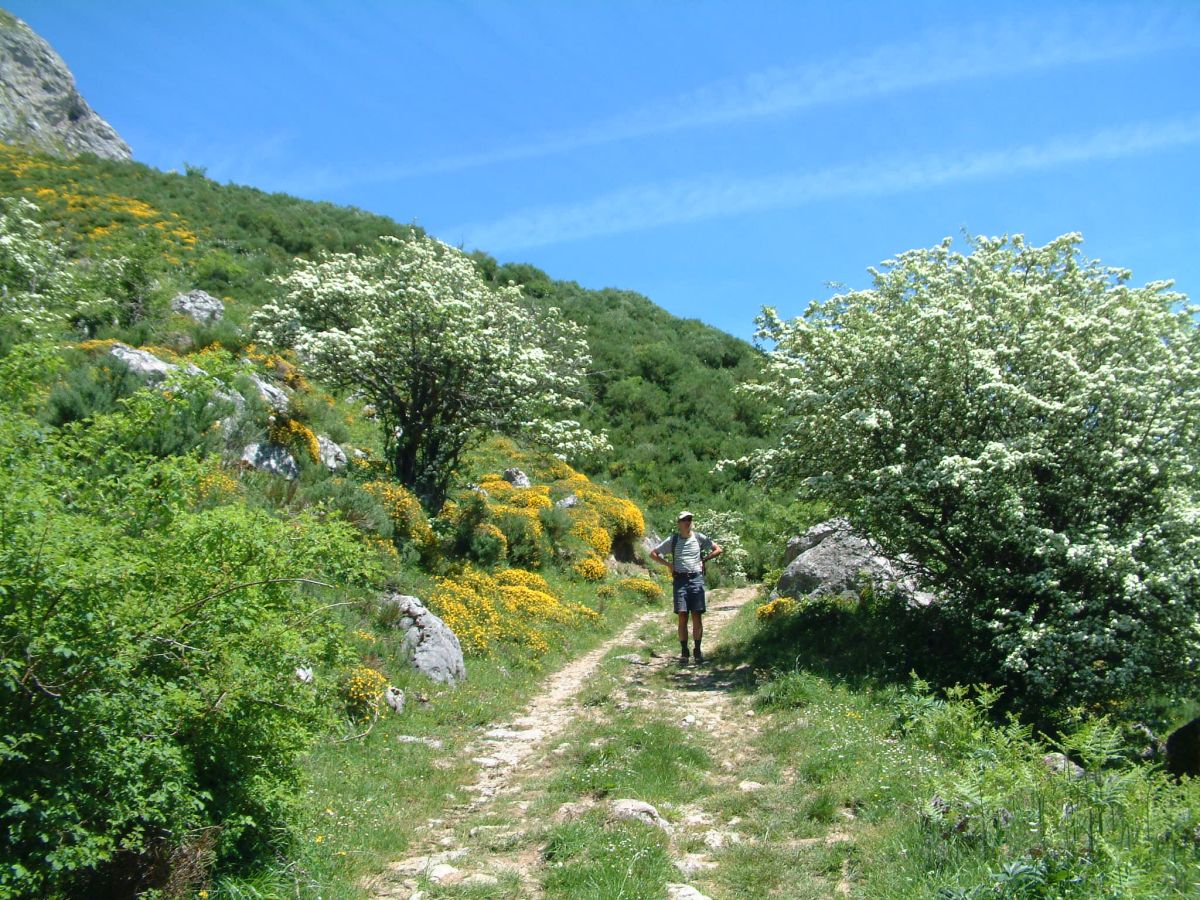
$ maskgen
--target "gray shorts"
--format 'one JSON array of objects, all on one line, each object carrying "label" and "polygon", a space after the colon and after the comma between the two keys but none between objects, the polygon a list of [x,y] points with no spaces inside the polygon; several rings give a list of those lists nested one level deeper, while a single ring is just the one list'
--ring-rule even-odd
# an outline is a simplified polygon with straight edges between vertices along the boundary
[{"label": "gray shorts", "polygon": [[689,612],[702,613],[706,611],[705,584],[703,572],[693,573],[681,573],[675,572],[673,576],[673,594],[674,612],[679,613]]}]

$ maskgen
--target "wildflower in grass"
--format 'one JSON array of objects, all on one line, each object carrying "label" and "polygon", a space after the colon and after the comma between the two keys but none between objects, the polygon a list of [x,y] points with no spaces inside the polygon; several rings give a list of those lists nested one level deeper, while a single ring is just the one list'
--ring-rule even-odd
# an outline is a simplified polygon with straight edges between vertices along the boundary
[{"label": "wildflower in grass", "polygon": [[784,617],[792,614],[800,608],[797,600],[789,596],[781,596],[759,607],[756,612],[758,620],[767,620]]},{"label": "wildflower in grass", "polygon": [[377,715],[380,709],[387,684],[387,678],[376,669],[366,666],[358,666],[349,672],[343,682],[343,695],[346,702],[347,712],[352,719],[367,720]]}]

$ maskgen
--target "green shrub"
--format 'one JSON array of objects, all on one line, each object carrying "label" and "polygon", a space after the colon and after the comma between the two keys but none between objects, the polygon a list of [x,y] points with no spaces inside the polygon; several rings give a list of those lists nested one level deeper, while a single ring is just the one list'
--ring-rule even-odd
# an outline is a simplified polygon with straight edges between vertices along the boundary
[{"label": "green shrub", "polygon": [[[301,515],[287,522],[238,505],[194,509],[211,464],[192,456],[159,457],[165,441],[145,433],[188,406],[180,397],[142,391],[122,402],[117,410],[54,434],[10,409],[0,419],[0,791],[1,894],[93,896],[100,890],[129,895],[163,883],[185,858],[226,865],[258,859],[286,845],[297,785],[299,756],[330,723],[332,676],[345,656],[338,630],[320,626],[319,600],[290,581],[301,576],[353,588],[376,579],[378,571],[349,526]],[[314,666],[320,674],[314,684],[301,684],[292,673],[298,665]]]},{"label": "green shrub", "polygon": [[946,898],[1021,897],[1154,897],[1190,895],[1200,868],[1196,841],[1200,784],[1173,785],[1160,769],[1129,759],[1118,730],[1102,717],[1077,725],[1054,744],[1064,755],[1052,766],[1044,758],[1048,748],[1032,739],[1029,729],[1013,722],[998,728],[987,717],[996,695],[987,689],[972,696],[959,687],[943,698],[930,698],[926,686],[918,682],[902,703],[903,732],[910,741],[936,751],[948,767],[931,783],[907,863],[918,869]]},{"label": "green shrub", "polygon": [[311,506],[334,513],[361,531],[377,535],[382,538],[391,538],[394,530],[393,522],[380,500],[352,479],[336,476],[311,479],[307,475],[303,479],[294,501],[299,506]]},{"label": "green shrub", "polygon": [[120,400],[131,395],[144,386],[144,380],[133,372],[120,360],[111,356],[97,362],[79,360],[51,390],[44,412],[45,420],[56,426],[89,418],[94,414],[111,412]]}]

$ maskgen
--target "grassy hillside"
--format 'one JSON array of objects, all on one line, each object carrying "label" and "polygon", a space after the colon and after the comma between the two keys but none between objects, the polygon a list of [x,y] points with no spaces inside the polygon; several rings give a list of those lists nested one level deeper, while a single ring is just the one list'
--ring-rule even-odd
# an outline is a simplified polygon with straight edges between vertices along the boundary
[{"label": "grassy hillside", "polygon": [[[0,869],[0,896],[126,895],[154,887],[176,897],[209,884],[233,895],[265,885],[348,885],[381,862],[374,856],[347,856],[303,799],[304,791],[342,809],[381,777],[370,757],[400,732],[454,745],[462,724],[493,721],[521,703],[544,670],[596,641],[663,596],[662,584],[604,563],[611,550],[636,546],[648,516],[625,496],[654,498],[661,528],[678,504],[719,510],[744,488],[708,474],[712,462],[752,444],[751,413],[730,397],[732,383],[756,365],[751,348],[696,322],[679,322],[640,297],[530,278],[530,302],[560,306],[585,327],[595,360],[586,423],[610,431],[615,449],[583,471],[495,434],[460,460],[445,507],[427,511],[390,473],[375,409],[352,391],[335,391],[313,379],[294,354],[254,345],[245,327],[296,257],[359,250],[385,234],[405,238],[420,233],[380,216],[212,182],[198,172],[175,174],[94,159],[59,160],[0,145],[2,307],[0,311],[0,704],[7,867]],[[470,688],[436,690],[413,674],[383,596],[390,590],[418,595],[455,628],[469,660]],[[360,846],[376,840],[395,850],[411,839],[415,810],[429,810],[470,778],[470,768],[455,764],[434,779],[414,777],[427,757],[413,748],[388,769],[390,830],[380,830],[365,799],[338,817]],[[199,324],[171,309],[173,296],[196,287],[224,300],[223,320]],[[287,480],[243,465],[244,447],[272,445],[290,455],[297,476]],[[119,341],[176,368],[163,382],[147,383],[113,355]],[[409,692],[410,715],[389,719],[382,698],[387,685]],[[334,472],[321,459],[321,439],[339,443],[350,462]],[[514,489],[499,473],[515,465],[530,474],[532,487]],[[260,398],[259,382],[287,393],[284,402]]]},{"label": "grassy hillside", "polygon": [[[739,457],[763,443],[757,402],[733,395],[733,386],[756,373],[761,357],[749,344],[695,320],[678,319],[637,293],[610,289],[595,291],[551,278],[533,266],[499,263],[481,252],[475,258],[484,277],[496,284],[518,283],[535,304],[558,307],[585,328],[594,363],[588,379],[592,395],[582,424],[607,432],[614,450],[603,458],[581,461],[588,474],[613,480],[646,505],[651,526],[662,534],[672,526],[673,512],[684,506],[743,517],[739,527],[747,552],[744,568],[752,578],[775,566],[780,541],[811,518],[811,510],[796,510],[732,476],[712,472],[718,460]],[[66,161],[0,145],[0,187],[6,195],[30,198],[73,256],[97,258],[123,253],[140,261],[143,284],[127,287],[149,293],[155,283],[160,310],[172,291],[199,288],[225,300],[229,324],[240,324],[277,290],[270,279],[285,270],[293,257],[359,250],[381,236],[420,233],[420,229],[357,209],[307,201],[235,185],[219,185],[192,168],[185,174],[159,172],[144,165],[82,158]],[[158,346],[172,328],[165,319],[143,318],[133,331],[98,326],[93,337],[122,336]],[[226,326],[204,334],[237,352],[240,338]]]}]

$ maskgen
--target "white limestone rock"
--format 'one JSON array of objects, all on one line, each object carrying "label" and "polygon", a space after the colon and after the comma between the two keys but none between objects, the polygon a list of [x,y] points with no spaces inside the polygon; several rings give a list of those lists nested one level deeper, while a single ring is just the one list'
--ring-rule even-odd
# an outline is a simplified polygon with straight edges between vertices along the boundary
[{"label": "white limestone rock", "polygon": [[242,462],[253,469],[290,480],[294,480],[299,477],[299,467],[292,455],[282,445],[271,443],[253,443],[244,448],[241,458]]},{"label": "white limestone rock", "polygon": [[204,324],[218,321],[223,317],[224,305],[222,301],[199,289],[177,294],[171,301],[171,308],[182,315],[186,315],[198,323]]},{"label": "white limestone rock", "polygon": [[437,616],[425,607],[418,598],[405,595],[393,594],[384,599],[384,604],[396,607],[396,627],[404,632],[403,646],[415,668],[436,682],[454,684],[464,681],[467,675],[460,642],[451,629]]},{"label": "white limestone rock", "polygon": [[340,446],[331,439],[324,435],[317,435],[321,463],[328,469],[333,472],[339,471],[348,465],[348,459],[346,454]]}]

